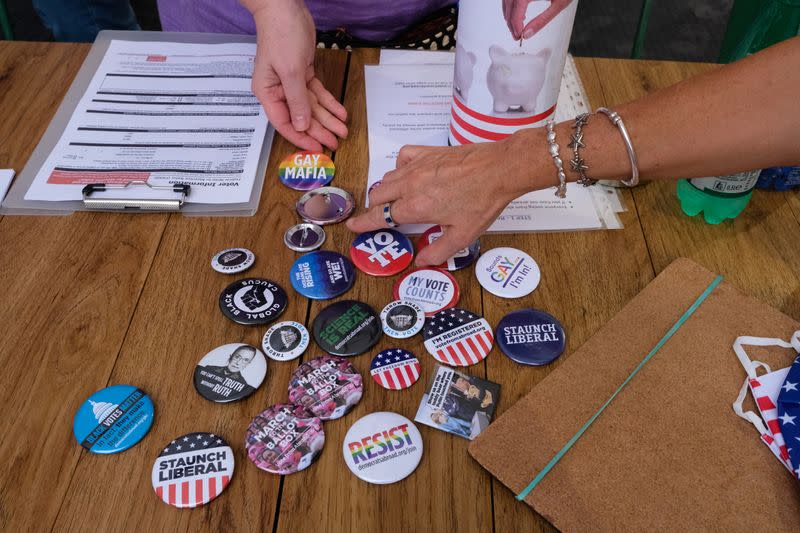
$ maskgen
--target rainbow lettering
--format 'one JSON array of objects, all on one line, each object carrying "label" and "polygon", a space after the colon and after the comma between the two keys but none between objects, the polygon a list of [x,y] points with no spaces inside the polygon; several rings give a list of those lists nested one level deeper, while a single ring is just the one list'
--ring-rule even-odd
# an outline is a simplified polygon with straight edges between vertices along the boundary
[{"label": "rainbow lettering", "polygon": [[370,436],[366,436],[357,441],[349,443],[348,445],[354,464],[374,459],[388,452],[400,449],[408,445],[414,444],[407,429],[409,424],[404,424],[374,434]]}]

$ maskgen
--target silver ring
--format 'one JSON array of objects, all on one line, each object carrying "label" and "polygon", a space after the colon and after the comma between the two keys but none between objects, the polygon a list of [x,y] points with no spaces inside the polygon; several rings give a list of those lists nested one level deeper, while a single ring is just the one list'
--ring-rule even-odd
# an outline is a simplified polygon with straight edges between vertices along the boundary
[{"label": "silver ring", "polygon": [[391,213],[391,206],[392,202],[386,202],[383,207],[383,216],[385,221],[390,228],[394,228],[398,226],[393,219]]}]

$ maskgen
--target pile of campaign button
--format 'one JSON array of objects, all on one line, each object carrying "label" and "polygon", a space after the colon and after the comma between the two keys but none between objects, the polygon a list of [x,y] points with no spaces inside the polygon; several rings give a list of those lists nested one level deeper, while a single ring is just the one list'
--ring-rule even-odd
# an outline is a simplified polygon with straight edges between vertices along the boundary
[{"label": "pile of campaign button", "polygon": [[344,358],[326,355],[305,362],[292,373],[288,388],[288,397],[290,402],[306,409],[323,420],[332,420],[342,417],[354,407],[361,399],[363,392],[363,385],[362,378],[357,369]]},{"label": "pile of campaign button", "polygon": [[[458,251],[445,262],[437,267],[451,271],[459,270],[471,265],[478,257],[480,253],[480,241],[477,239],[467,247]],[[418,242],[418,252],[420,252],[426,247],[434,242],[445,234],[441,227],[437,225],[430,228],[421,235]]]},{"label": "pile of campaign button", "polygon": [[403,233],[392,229],[381,229],[360,234],[354,240],[350,249],[350,256],[358,269],[368,274],[381,277],[386,276],[392,276],[404,270],[411,264],[414,254],[412,243]]},{"label": "pile of campaign button", "polygon": [[475,273],[479,282],[486,290],[495,295],[506,298],[516,298],[524,296],[534,291],[539,283],[541,274],[537,263],[526,253],[517,249],[505,247],[501,247],[487,251],[479,258],[475,268]]},{"label": "pile of campaign button", "polygon": [[264,335],[262,341],[262,347],[267,356],[272,359],[278,361],[287,361],[295,359],[304,353],[310,342],[310,336],[308,331],[303,324],[293,321],[285,321],[273,325]]},{"label": "pile of campaign button", "polygon": [[98,454],[114,454],[128,449],[143,439],[152,425],[154,416],[154,406],[149,396],[139,388],[128,385],[114,385],[95,392],[78,409],[73,422],[73,432],[78,442],[90,452]]},{"label": "pile of campaign button", "polygon": [[373,309],[366,304],[352,300],[345,300],[336,302],[321,310],[314,320],[312,327],[313,335],[316,342],[324,351],[334,355],[347,356],[358,355],[367,351],[377,343],[382,333],[382,329],[380,320]]},{"label": "pile of campaign button", "polygon": [[262,325],[273,321],[279,317],[287,307],[288,300],[285,291],[277,284],[270,280],[259,278],[245,278],[232,283],[223,290],[219,298],[219,306],[223,314],[231,320],[241,325]]},{"label": "pile of campaign button", "polygon": [[312,299],[328,299],[336,297],[344,293],[352,287],[355,277],[355,270],[349,259],[336,252],[328,251],[315,251],[299,257],[294,263],[290,272],[290,278],[292,286],[299,294]]},{"label": "pile of campaign button", "polygon": [[335,172],[335,166],[330,157],[322,153],[302,151],[286,157],[279,166],[279,177],[281,182],[292,189],[305,191],[315,189],[329,184],[333,179]]},{"label": "pile of campaign button", "polygon": [[432,316],[441,310],[450,308],[456,305],[459,299],[460,293],[458,285],[454,277],[448,272],[435,268],[421,268],[409,272],[396,280],[393,290],[393,295],[396,300],[410,301],[420,306],[428,317]]},{"label": "pile of campaign button", "polygon": [[346,434],[342,449],[344,460],[351,472],[359,478],[371,484],[390,484],[408,477],[419,465],[423,451],[422,437],[415,424],[403,416],[392,412],[375,412],[361,418],[352,425]]},{"label": "pile of campaign button", "polygon": [[425,314],[422,308],[418,305],[410,301],[396,300],[386,305],[382,311],[380,316],[384,333],[390,337],[395,338],[408,338],[414,336],[422,330],[425,320]]},{"label": "pile of campaign button", "polygon": [[532,309],[522,309],[506,315],[497,326],[496,333],[497,343],[503,353],[515,362],[527,365],[544,365],[553,361],[563,353],[566,345],[565,333],[561,324],[555,317],[543,311]]},{"label": "pile of campaign button", "polygon": [[425,348],[437,361],[454,366],[467,366],[475,364],[485,359],[491,350],[494,342],[492,328],[486,320],[466,310],[457,308],[441,311],[428,320],[424,330]]},{"label": "pile of campaign button", "polygon": [[227,487],[234,472],[234,452],[221,437],[211,433],[196,432],[183,435],[170,442],[163,450],[154,463],[151,476],[153,488],[160,499],[165,503],[180,508],[194,508],[207,503],[214,499]]},{"label": "pile of campaign button", "polygon": [[284,237],[284,243],[291,250],[299,252],[310,252],[320,247],[326,241],[326,235],[324,230],[321,226],[311,223],[301,223],[293,226],[286,230]]},{"label": "pile of campaign button", "polygon": [[356,206],[352,193],[336,187],[323,187],[304,194],[298,201],[296,205],[296,210],[299,216],[306,222],[313,223],[321,226],[341,222],[350,216]]},{"label": "pile of campaign button", "polygon": [[199,362],[194,371],[194,386],[198,393],[206,399],[218,403],[226,403],[242,399],[250,395],[262,384],[267,372],[267,363],[263,353],[253,346],[239,343],[233,343],[220,346],[207,353]]},{"label": "pile of campaign button", "polygon": [[248,457],[258,468],[271,473],[283,475],[299,472],[310,466],[320,454],[325,442],[325,435],[321,419],[299,405],[278,404],[269,407],[253,419],[245,434],[245,445]]},{"label": "pile of campaign button", "polygon": [[244,248],[230,248],[221,251],[214,255],[211,261],[211,265],[214,270],[221,273],[232,274],[243,272],[252,266],[255,260],[255,256],[252,251]]},{"label": "pile of campaign button", "polygon": [[379,352],[373,359],[371,364],[370,373],[374,381],[386,389],[395,390],[399,390],[409,388],[419,379],[420,371],[420,364],[418,359],[410,352],[406,350],[396,348]]}]

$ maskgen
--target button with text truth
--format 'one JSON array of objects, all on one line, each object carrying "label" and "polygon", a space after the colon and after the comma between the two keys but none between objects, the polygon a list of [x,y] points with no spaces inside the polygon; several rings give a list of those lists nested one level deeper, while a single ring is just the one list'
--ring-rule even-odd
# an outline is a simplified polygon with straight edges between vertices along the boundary
[{"label": "button with text truth", "polygon": [[351,426],[345,437],[342,449],[345,463],[354,475],[367,482],[375,484],[390,484],[408,477],[417,467],[421,461],[423,450],[422,436],[416,426],[404,416],[390,412],[375,412],[362,417]]},{"label": "button with text truth", "polygon": [[238,343],[233,343],[220,346],[212,350],[201,359],[195,368],[194,375],[194,387],[201,396],[208,400],[218,403],[225,403],[242,399],[252,394],[261,385],[265,378],[267,370],[267,363],[264,354],[254,346]]}]

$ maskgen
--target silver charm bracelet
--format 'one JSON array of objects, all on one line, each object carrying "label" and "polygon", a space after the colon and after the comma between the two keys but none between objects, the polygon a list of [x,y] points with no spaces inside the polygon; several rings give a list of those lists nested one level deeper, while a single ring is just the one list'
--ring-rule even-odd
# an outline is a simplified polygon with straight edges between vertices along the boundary
[{"label": "silver charm bracelet", "polygon": [[549,146],[549,152],[557,169],[559,184],[556,188],[555,196],[564,199],[566,196],[566,176],[563,167],[563,162],[559,154],[559,147],[556,141],[556,134],[554,128],[555,122],[552,118],[546,122],[546,128],[547,134],[546,138]]},{"label": "silver charm bracelet", "polygon": [[579,175],[577,182],[585,187],[593,185],[598,181],[589,177],[587,174],[589,168],[585,161],[580,157],[580,149],[585,147],[583,140],[583,128],[588,122],[590,116],[587,112],[577,116],[572,127],[575,131],[571,136],[571,140],[568,147],[573,149],[573,156],[570,162],[570,166],[571,170]]},{"label": "silver charm bracelet", "polygon": [[632,187],[638,185],[639,181],[639,176],[638,161],[634,149],[632,141],[620,115],[616,112],[604,107],[600,107],[596,111],[606,115],[609,119],[618,129],[621,135],[629,157],[632,171],[630,180],[620,180],[625,186]]}]

